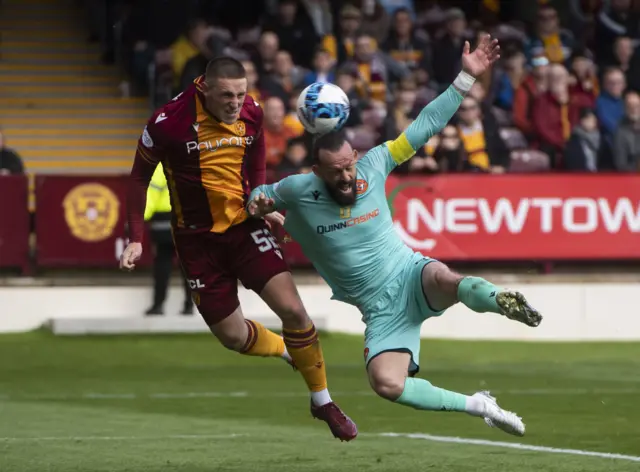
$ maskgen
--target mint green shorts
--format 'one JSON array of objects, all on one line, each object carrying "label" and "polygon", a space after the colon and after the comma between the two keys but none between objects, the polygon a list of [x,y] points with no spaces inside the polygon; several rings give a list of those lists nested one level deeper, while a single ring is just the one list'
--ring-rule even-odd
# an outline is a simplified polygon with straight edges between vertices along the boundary
[{"label": "mint green shorts", "polygon": [[408,263],[398,277],[389,284],[386,289],[373,300],[365,306],[360,307],[366,327],[365,334],[365,347],[364,356],[366,365],[375,357],[384,352],[408,352],[411,356],[409,375],[414,375],[419,371],[420,334],[422,323],[428,318],[442,315],[445,310],[435,311],[430,307],[422,287],[422,271],[427,265],[435,260],[416,253],[414,258]]}]

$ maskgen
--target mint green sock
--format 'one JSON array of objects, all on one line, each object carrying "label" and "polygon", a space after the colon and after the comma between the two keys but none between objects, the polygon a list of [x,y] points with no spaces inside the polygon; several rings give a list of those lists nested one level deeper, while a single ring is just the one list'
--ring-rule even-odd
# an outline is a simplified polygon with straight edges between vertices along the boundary
[{"label": "mint green sock", "polygon": [[482,278],[469,276],[462,279],[459,284],[457,293],[459,301],[472,310],[479,313],[490,312],[501,314],[500,309],[496,302],[495,295],[503,289],[500,288]]},{"label": "mint green sock", "polygon": [[450,391],[434,386],[429,382],[423,379],[417,378],[406,378],[403,392],[396,402],[397,403],[417,409],[423,410],[442,411],[440,410],[466,412],[466,402],[467,396],[462,394]]}]

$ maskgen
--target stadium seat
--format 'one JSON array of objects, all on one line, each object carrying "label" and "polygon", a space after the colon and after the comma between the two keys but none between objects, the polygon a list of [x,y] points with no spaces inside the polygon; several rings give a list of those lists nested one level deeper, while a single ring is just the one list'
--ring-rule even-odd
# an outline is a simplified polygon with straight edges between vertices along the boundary
[{"label": "stadium seat", "polygon": [[529,146],[527,141],[521,131],[516,128],[500,128],[500,135],[504,141],[508,149],[512,151],[517,150],[525,149]]},{"label": "stadium seat", "polygon": [[513,151],[510,156],[510,172],[521,173],[545,172],[550,170],[550,159],[548,155],[540,151],[531,149],[521,150]]},{"label": "stadium seat", "polygon": [[509,127],[513,126],[513,120],[512,113],[508,111],[498,107],[493,107],[492,112],[496,119],[500,127]]},{"label": "stadium seat", "polygon": [[354,149],[359,150],[368,150],[374,147],[376,144],[377,133],[373,130],[365,126],[360,126],[362,127],[348,129],[347,131],[349,139]]},{"label": "stadium seat", "polygon": [[7,139],[23,158],[28,172],[47,173],[125,173],[130,169],[137,140],[149,113],[147,99],[121,97],[118,88],[121,77],[115,66],[107,66],[100,63],[101,52],[99,46],[87,42],[83,22],[83,8],[76,3],[52,0],[35,10],[26,2],[3,3],[0,23],[2,38],[0,45],[0,104],[2,125]]}]

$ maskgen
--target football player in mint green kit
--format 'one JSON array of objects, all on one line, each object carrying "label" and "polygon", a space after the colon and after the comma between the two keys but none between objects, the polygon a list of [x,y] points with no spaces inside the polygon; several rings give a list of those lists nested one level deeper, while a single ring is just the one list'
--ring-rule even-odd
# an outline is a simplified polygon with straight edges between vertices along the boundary
[{"label": "football player in mint green kit", "polygon": [[365,358],[371,387],[383,398],[421,410],[440,410],[464,412],[484,419],[487,424],[514,435],[523,435],[525,428],[521,419],[514,413],[502,409],[488,392],[478,392],[470,396],[442,389],[414,376],[418,370],[421,325],[427,318],[442,315],[447,308],[459,301],[477,313],[493,312],[534,327],[539,325],[542,318],[538,312],[529,306],[522,294],[505,290],[479,277],[464,277],[451,271],[446,265],[415,252],[404,244],[394,229],[385,194],[385,179],[394,168],[412,157],[429,139],[446,125],[479,75],[486,71],[499,56],[499,45],[487,35],[472,54],[466,42],[462,58],[463,70],[447,90],[423,109],[414,122],[396,139],[375,147],[359,160],[341,130],[317,138],[314,144],[314,173],[290,176],[273,185],[263,185],[252,191],[247,210],[252,217],[260,217],[278,210],[286,210],[285,229],[301,246],[306,256],[333,290],[333,298],[358,307],[365,323]]}]

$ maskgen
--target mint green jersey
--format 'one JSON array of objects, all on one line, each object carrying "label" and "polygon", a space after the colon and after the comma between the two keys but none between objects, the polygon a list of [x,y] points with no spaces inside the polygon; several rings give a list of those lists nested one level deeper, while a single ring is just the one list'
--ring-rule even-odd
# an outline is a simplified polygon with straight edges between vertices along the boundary
[{"label": "mint green jersey", "polygon": [[388,174],[398,165],[412,157],[431,137],[445,126],[459,106],[464,97],[452,86],[424,108],[414,122],[395,140],[387,142],[372,149],[357,162],[357,196],[354,206],[342,207],[331,198],[322,180],[314,174],[292,175],[272,185],[263,185],[253,190],[250,199],[261,193],[274,200],[276,210],[286,210],[285,229],[301,246],[304,253],[334,292],[333,298],[356,306],[365,305],[401,274],[405,267],[418,257],[400,238],[396,232],[386,198],[385,184]]}]

